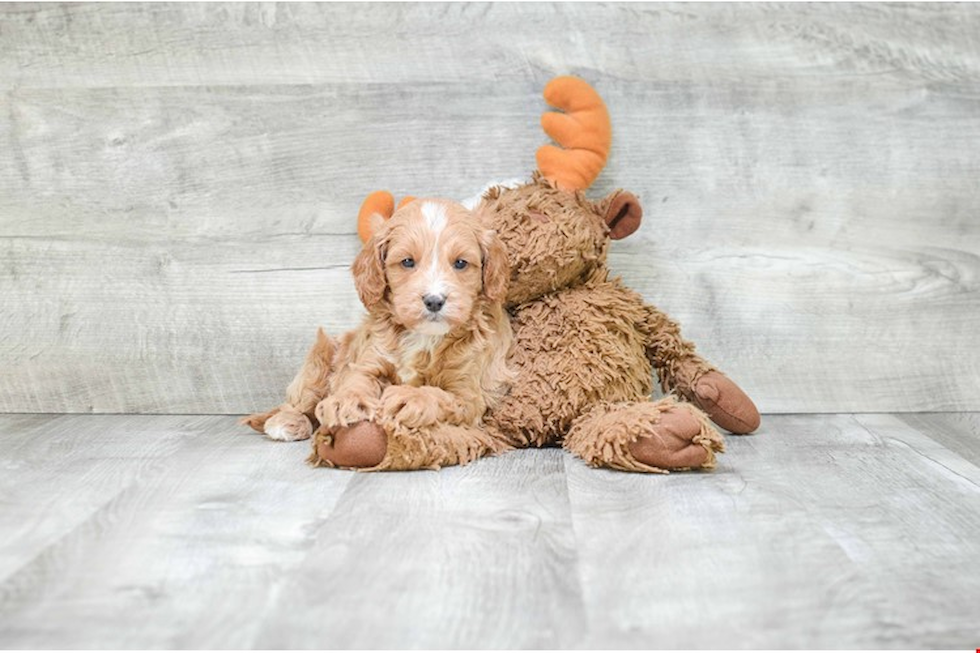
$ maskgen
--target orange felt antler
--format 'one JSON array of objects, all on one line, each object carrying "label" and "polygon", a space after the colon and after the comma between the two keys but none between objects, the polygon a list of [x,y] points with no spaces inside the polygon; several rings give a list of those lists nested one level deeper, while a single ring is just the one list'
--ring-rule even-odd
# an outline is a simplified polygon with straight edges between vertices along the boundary
[{"label": "orange felt antler", "polygon": [[599,174],[605,165],[611,145],[611,124],[608,112],[602,99],[591,86],[579,78],[566,76],[553,79],[544,89],[544,97],[549,104],[565,113],[549,112],[542,114],[541,123],[545,132],[564,149],[550,145],[541,146],[537,152],[538,167],[542,174],[561,188],[569,190],[582,190],[589,187]]},{"label": "orange felt antler", "polygon": [[[391,217],[396,209],[393,196],[390,192],[382,190],[371,193],[363,202],[358,213],[357,226],[358,235],[363,243],[369,240],[371,236],[385,221]],[[406,195],[398,204],[397,209],[401,208],[416,198]]]}]

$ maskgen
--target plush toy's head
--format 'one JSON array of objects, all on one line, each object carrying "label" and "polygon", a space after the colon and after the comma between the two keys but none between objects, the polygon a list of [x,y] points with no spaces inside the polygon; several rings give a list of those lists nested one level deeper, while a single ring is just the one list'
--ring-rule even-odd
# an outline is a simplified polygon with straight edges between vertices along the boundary
[{"label": "plush toy's head", "polygon": [[604,269],[610,239],[624,238],[637,229],[642,216],[640,204],[630,192],[616,191],[600,201],[590,201],[581,191],[563,191],[537,173],[532,182],[513,189],[491,188],[479,208],[486,225],[496,231],[507,250],[511,276],[507,299],[509,305],[521,304],[556,290],[583,282]]},{"label": "plush toy's head", "polygon": [[480,206],[483,219],[497,232],[507,248],[512,275],[507,304],[520,304],[555,290],[584,281],[604,267],[609,240],[625,238],[639,227],[643,209],[632,194],[618,190],[598,202],[587,199],[584,193],[604,167],[611,144],[611,123],[604,101],[585,81],[572,77],[558,77],[544,88],[545,101],[562,111],[542,114],[541,124],[545,132],[562,147],[544,145],[536,152],[539,171],[528,184],[511,189],[490,189]]}]

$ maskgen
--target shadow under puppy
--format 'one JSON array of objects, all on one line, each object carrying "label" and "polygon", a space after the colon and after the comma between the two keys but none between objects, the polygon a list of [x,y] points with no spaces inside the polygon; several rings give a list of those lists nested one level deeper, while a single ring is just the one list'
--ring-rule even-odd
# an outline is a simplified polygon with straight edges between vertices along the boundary
[{"label": "shadow under puppy", "polygon": [[[475,214],[455,202],[438,199],[417,199],[403,206],[378,228],[351,265],[356,288],[368,314],[360,326],[335,341],[321,330],[299,373],[288,388],[285,402],[275,410],[246,417],[242,422],[276,440],[301,440],[316,434],[311,462],[317,465],[381,469],[415,469],[471,459],[506,448],[482,428],[483,414],[501,400],[514,376],[505,364],[512,341],[511,325],[503,306],[509,275],[506,252],[494,232],[485,228]],[[388,441],[366,435],[376,433],[374,424],[382,426]],[[367,425],[363,442],[356,434]]]}]

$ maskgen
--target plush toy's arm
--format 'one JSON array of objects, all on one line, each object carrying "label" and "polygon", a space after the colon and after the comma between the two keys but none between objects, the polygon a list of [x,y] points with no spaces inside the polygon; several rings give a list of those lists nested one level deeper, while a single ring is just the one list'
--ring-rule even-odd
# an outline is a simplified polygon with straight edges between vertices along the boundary
[{"label": "plush toy's arm", "polygon": [[701,376],[715,368],[697,354],[695,345],[682,337],[679,325],[667,315],[654,306],[643,302],[641,319],[636,326],[645,338],[647,357],[656,372],[664,393],[674,392],[686,398],[691,388]]},{"label": "plush toy's arm", "polygon": [[735,434],[747,434],[759,428],[760,416],[752,400],[734,383],[696,352],[694,344],[680,336],[680,326],[656,307],[643,303],[643,316],[636,327],[645,335],[647,356],[657,373],[664,393],[674,393],[700,407],[716,424]]}]

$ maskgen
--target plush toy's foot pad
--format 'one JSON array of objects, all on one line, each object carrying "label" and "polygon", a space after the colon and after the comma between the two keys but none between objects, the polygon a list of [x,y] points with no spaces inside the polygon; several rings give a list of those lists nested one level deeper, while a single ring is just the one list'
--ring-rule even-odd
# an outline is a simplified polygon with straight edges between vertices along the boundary
[{"label": "plush toy's foot pad", "polygon": [[714,423],[734,434],[749,434],[759,427],[761,420],[760,414],[751,399],[731,379],[716,371],[712,371],[703,375],[697,382],[693,390],[694,395],[693,400],[709,417]]},{"label": "plush toy's foot pad", "polygon": [[696,468],[702,467],[713,460],[712,452],[695,439],[702,433],[702,423],[691,411],[683,406],[674,406],[661,413],[658,422],[652,426],[650,435],[639,437],[628,445],[631,455],[638,461],[646,465],[663,469]]},{"label": "plush toy's foot pad", "polygon": [[338,429],[331,438],[318,438],[315,455],[321,460],[332,466],[348,468],[362,468],[375,467],[384,460],[387,449],[387,436],[383,428],[373,422],[361,421],[350,426]]}]

